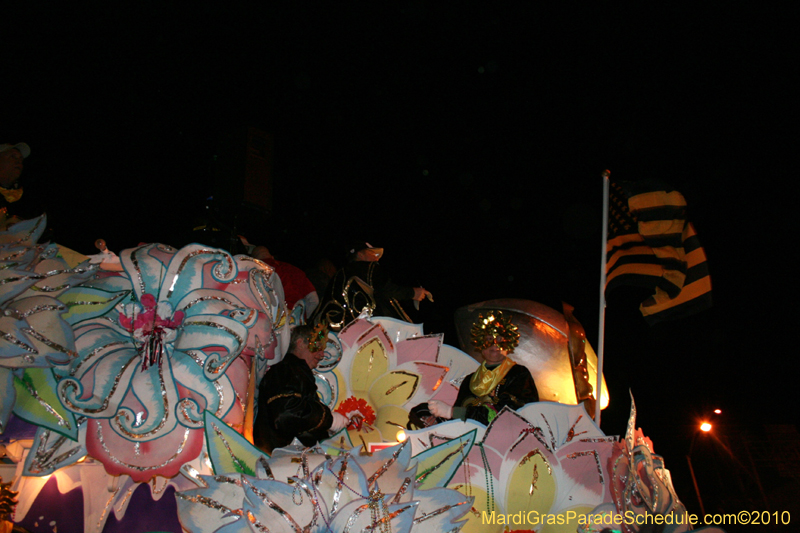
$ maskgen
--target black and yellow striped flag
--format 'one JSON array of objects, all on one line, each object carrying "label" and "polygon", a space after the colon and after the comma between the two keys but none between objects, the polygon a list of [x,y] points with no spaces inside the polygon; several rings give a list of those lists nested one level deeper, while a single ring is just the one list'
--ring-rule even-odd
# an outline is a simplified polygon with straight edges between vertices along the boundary
[{"label": "black and yellow striped flag", "polygon": [[705,254],[690,223],[686,220],[686,203],[681,193],[657,181],[647,180],[634,183],[611,183],[610,190],[608,240],[606,270],[606,293],[619,285],[634,285],[653,289],[655,294],[640,305],[640,310],[648,323],[653,324],[666,320],[683,317],[711,307],[711,284]]}]

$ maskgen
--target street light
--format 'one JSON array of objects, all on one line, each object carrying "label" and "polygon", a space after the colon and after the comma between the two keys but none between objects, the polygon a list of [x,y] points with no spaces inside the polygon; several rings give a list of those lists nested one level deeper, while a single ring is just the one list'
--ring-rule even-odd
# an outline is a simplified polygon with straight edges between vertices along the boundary
[{"label": "street light", "polygon": [[[693,433],[693,435],[687,456],[686,456],[690,472],[701,511],[705,513],[703,503],[700,494],[691,459],[693,449],[695,441],[699,432],[707,434],[720,447],[724,450],[734,465],[739,467],[732,470],[738,476],[740,489],[743,493],[747,490],[744,485],[744,481],[741,476],[743,471],[748,477],[747,481],[752,481],[754,480],[762,498],[764,504],[764,508],[769,513],[770,506],[769,501],[763,488],[758,470],[751,454],[749,446],[745,440],[744,450],[749,459],[750,467],[745,466],[733,452],[726,443],[724,432],[714,431],[712,433],[713,425],[706,420],[701,421]],[[714,409],[711,417],[721,415],[722,409]]]},{"label": "street light", "polygon": [[[699,432],[695,430],[690,444],[689,451],[686,457],[697,498],[702,514],[705,515],[704,505],[700,493],[693,467],[691,460],[691,457],[695,441]],[[712,424],[707,421],[702,421],[698,427],[699,430],[704,433],[709,433],[713,428]],[[714,409],[713,413],[717,415],[721,414],[721,409]]]}]

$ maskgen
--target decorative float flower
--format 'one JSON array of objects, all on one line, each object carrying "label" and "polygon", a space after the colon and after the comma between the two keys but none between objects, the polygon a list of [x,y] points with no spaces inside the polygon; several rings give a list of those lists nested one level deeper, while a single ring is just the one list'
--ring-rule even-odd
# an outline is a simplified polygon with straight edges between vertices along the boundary
[{"label": "decorative float flower", "polygon": [[[264,346],[275,346],[270,323],[265,324],[258,307],[251,307],[227,289],[234,285],[239,293],[249,292],[240,286],[252,282],[247,270],[240,279],[236,261],[225,251],[192,244],[178,251],[163,245],[150,244],[120,253],[123,273],[94,281],[65,294],[63,299],[72,305],[77,354],[57,386],[61,401],[72,413],[88,418],[85,447],[90,455],[100,460],[111,475],[129,474],[134,481],[147,481],[154,476],[173,477],[182,465],[198,456],[203,444],[203,414],[206,409],[240,429],[243,425],[252,357],[241,357],[249,343],[251,330],[259,331],[264,342],[250,353],[265,356]],[[96,301],[101,312],[113,300],[125,299],[114,311],[98,315],[98,311],[78,312]]]},{"label": "decorative float flower", "polygon": [[239,270],[238,276],[224,290],[233,295],[248,308],[258,310],[259,316],[254,327],[250,328],[250,334],[243,354],[254,358],[256,371],[255,380],[259,383],[269,365],[277,363],[287,351],[291,334],[286,306],[283,296],[283,288],[282,283],[274,268],[263,262],[245,255],[236,255],[235,259]]},{"label": "decorative float flower", "polygon": [[456,398],[461,378],[479,366],[476,361],[461,351],[443,344],[443,335],[424,335],[420,326],[388,318],[359,318],[335,334],[341,350],[340,358],[328,364],[323,360],[317,371],[318,388],[331,409],[344,414],[360,414],[364,420],[358,427],[354,422],[348,428],[349,439],[355,444],[383,441],[395,441],[398,430],[406,427],[410,408],[434,398],[453,404]]},{"label": "decorative float flower", "polygon": [[[665,533],[681,533],[693,530],[693,525],[689,522],[686,508],[680,501],[673,487],[670,472],[665,468],[663,458],[655,454],[651,440],[645,436],[640,429],[635,428],[636,418],[635,404],[631,395],[631,410],[625,437],[623,441],[615,443],[609,463],[611,470],[612,500],[597,506],[591,511],[592,523],[580,527],[578,531],[582,533],[598,533],[609,525],[626,533],[637,533],[645,528],[641,525],[647,523],[645,516],[672,515],[672,521],[661,523],[661,530]],[[704,527],[697,530],[709,533],[723,533],[722,529],[715,527]]]},{"label": "decorative float flower", "polygon": [[52,368],[58,365],[65,365],[76,356],[72,329],[62,316],[67,308],[55,298],[73,285],[92,275],[96,268],[85,263],[71,268],[61,256],[59,247],[53,244],[41,245],[36,244],[47,224],[44,216],[20,222],[0,233],[0,433],[4,432],[12,410],[18,417],[77,439],[77,425],[72,415],[63,408],[54,393],[56,381]]},{"label": "decorative float flower", "polygon": [[203,476],[187,471],[195,480],[199,488],[176,493],[180,521],[184,529],[192,533],[225,533],[250,531],[299,532],[368,531],[402,533],[437,531],[459,532],[461,525],[458,520],[469,510],[471,499],[456,491],[444,487],[473,443],[469,438],[459,439],[412,458],[410,445],[399,445],[369,455],[358,450],[310,449],[277,449],[269,459],[223,423],[209,414],[206,424],[209,454],[216,475]]},{"label": "decorative float flower", "polygon": [[119,324],[132,336],[142,359],[142,370],[146,370],[149,365],[162,364],[165,343],[174,343],[177,336],[177,332],[184,319],[184,311],[175,312],[169,302],[161,302],[157,304],[155,298],[152,294],[146,294],[141,297],[141,303],[131,303],[123,305],[119,315]]},{"label": "decorative float flower", "polygon": [[[591,511],[600,503],[611,501],[611,474],[608,465],[616,438],[605,436],[589,417],[582,406],[571,406],[547,402],[537,402],[516,411],[504,408],[487,427],[469,419],[465,422],[458,420],[407,433],[415,454],[458,437],[469,431],[477,431],[476,441],[447,486],[476,498],[463,532],[500,532],[513,525],[503,521],[503,517],[520,513],[524,516],[572,516],[572,531],[577,526],[579,517]],[[527,524],[539,533],[564,530],[565,524],[544,522],[537,524]],[[493,523],[484,523],[484,512],[487,517],[495,516]]]},{"label": "decorative float flower", "polygon": [[263,262],[245,255],[236,255],[235,259],[239,270],[237,277],[224,290],[234,296],[244,305],[259,312],[254,325],[250,327],[247,343],[240,357],[242,361],[250,363],[247,368],[248,384],[246,398],[241,398],[245,411],[240,425],[233,424],[251,441],[259,390],[257,386],[270,365],[280,361],[288,349],[291,334],[283,292],[282,283],[274,268]]},{"label": "decorative float flower", "polygon": [[[40,396],[52,395],[52,403],[67,418],[74,418],[73,412],[65,409],[56,393],[56,379],[87,379],[90,374],[112,381],[114,370],[101,367],[122,351],[135,351],[140,363],[147,359],[147,372],[160,367],[172,372],[172,381],[165,372],[165,389],[177,388],[184,406],[195,400],[200,414],[204,408],[214,409],[240,432],[249,428],[257,374],[282,357],[289,337],[285,327],[272,328],[275,320],[285,321],[281,283],[273,269],[246,256],[235,257],[237,273],[214,276],[216,263],[228,264],[231,257],[221,251],[196,246],[178,252],[168,247],[152,245],[126,252],[126,269],[121,274],[100,272],[95,279],[61,293],[58,302],[68,310],[60,316],[81,334],[82,359],[73,366],[58,367],[50,385],[39,388]],[[130,497],[141,481],[147,479],[152,498],[158,500],[168,485],[186,489],[184,476],[165,477],[190,464],[202,471],[204,464],[198,454],[202,447],[202,431],[187,427],[181,414],[169,409],[166,415],[181,418],[172,432],[162,426],[152,440],[122,438],[114,429],[114,415],[106,418],[78,416],[74,434],[47,428],[41,423],[24,464],[17,518],[22,519],[37,499],[48,474],[55,474],[61,489],[63,480],[79,478],[84,500],[84,521],[88,531],[101,531],[110,514],[122,519]],[[227,366],[211,366],[217,353],[225,353],[227,348],[218,349],[218,343],[226,341],[225,320],[232,320],[247,328],[246,344]],[[136,396],[135,379],[118,386],[130,391],[113,399],[122,414]],[[86,463],[76,464],[76,460],[87,455],[87,451],[105,464],[100,473],[91,467],[92,476],[86,477]],[[106,334],[109,342],[120,342],[117,348],[93,351],[87,343]],[[173,298],[163,297],[170,287],[160,281],[169,271]],[[113,491],[104,470],[132,474],[113,477]],[[190,351],[188,342],[194,339],[204,347]],[[91,383],[97,395],[104,383]],[[189,354],[195,363],[185,364],[185,354]],[[93,390],[85,386],[84,402]],[[141,374],[143,364],[132,363]],[[141,401],[137,415],[146,411]],[[211,379],[205,375],[206,368],[212,371]]]}]

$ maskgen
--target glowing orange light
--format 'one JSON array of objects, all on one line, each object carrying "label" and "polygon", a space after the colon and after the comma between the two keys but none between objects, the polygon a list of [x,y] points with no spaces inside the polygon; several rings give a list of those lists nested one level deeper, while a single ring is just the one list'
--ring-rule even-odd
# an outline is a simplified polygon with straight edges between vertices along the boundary
[{"label": "glowing orange light", "polygon": [[[600,405],[601,403],[601,410],[603,410],[607,408],[609,404],[609,396],[607,391],[604,387],[602,394]],[[596,400],[596,391],[592,391],[591,393],[592,397]]]},{"label": "glowing orange light", "polygon": [[703,422],[702,424],[701,422],[700,428],[702,431],[707,432],[711,430],[712,429],[712,425],[711,424],[707,422]]},{"label": "glowing orange light", "polygon": [[401,430],[397,432],[396,436],[396,440],[399,442],[403,442],[407,439],[407,435],[404,430],[401,429]]},{"label": "glowing orange light", "polygon": [[721,409],[715,409],[714,412],[716,414],[721,414],[722,410],[721,412]]}]

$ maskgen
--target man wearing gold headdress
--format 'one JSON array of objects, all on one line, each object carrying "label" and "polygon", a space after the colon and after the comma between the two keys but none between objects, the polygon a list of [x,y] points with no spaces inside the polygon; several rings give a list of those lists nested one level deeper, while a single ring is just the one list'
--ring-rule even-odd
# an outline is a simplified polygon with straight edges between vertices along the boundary
[{"label": "man wearing gold headdress", "polygon": [[529,370],[525,366],[517,364],[506,356],[519,344],[519,333],[516,325],[500,311],[494,310],[478,317],[471,330],[471,341],[476,348],[481,351],[484,361],[476,372],[467,376],[462,383],[454,407],[437,400],[428,401],[428,408],[434,416],[442,418],[470,418],[485,424],[490,423],[505,406],[515,409],[539,400],[538,391]]},{"label": "man wearing gold headdress", "polygon": [[297,437],[304,446],[312,446],[346,426],[349,422],[342,414],[333,412],[319,399],[313,371],[325,356],[324,350],[327,337],[327,330],[305,325],[293,328],[290,343],[291,347],[284,359],[269,369],[260,384],[258,413],[254,426],[254,443],[258,448],[271,454],[274,448],[287,446]]}]

